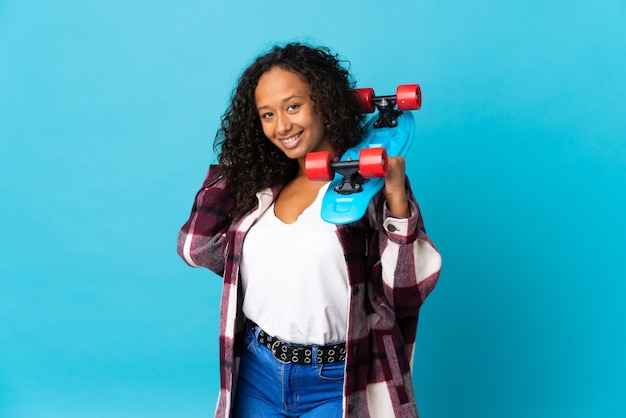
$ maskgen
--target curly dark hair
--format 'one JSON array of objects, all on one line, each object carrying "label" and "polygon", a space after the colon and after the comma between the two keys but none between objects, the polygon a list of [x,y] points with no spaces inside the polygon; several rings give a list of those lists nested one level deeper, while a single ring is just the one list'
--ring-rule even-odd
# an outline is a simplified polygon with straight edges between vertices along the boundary
[{"label": "curly dark hair", "polygon": [[340,59],[326,47],[312,47],[298,43],[293,43],[282,46],[275,46],[267,53],[256,58],[243,73],[234,91],[228,108],[221,119],[221,126],[216,135],[214,146],[218,156],[219,171],[224,175],[235,200],[235,206],[231,215],[237,219],[255,206],[257,192],[268,187],[289,181],[298,171],[297,161],[287,158],[284,153],[268,140],[264,134],[255,101],[255,90],[261,76],[276,66],[299,74],[310,84],[311,98],[317,111],[323,115],[326,131],[333,146],[339,154],[360,141],[364,118],[353,91],[354,82],[348,70],[341,65],[348,62]]}]

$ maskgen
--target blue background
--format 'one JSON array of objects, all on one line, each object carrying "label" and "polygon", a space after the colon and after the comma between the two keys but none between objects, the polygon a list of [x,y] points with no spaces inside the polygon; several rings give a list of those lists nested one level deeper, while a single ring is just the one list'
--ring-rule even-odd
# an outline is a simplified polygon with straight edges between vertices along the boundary
[{"label": "blue background", "polygon": [[626,324],[625,292],[626,126],[624,121],[626,90],[626,4],[620,0],[572,1],[419,0],[369,1],[187,1],[1,0],[0,15],[0,417],[204,417],[212,415],[218,388],[217,325],[220,280],[208,271],[188,268],[175,253],[175,235],[187,216],[212,154],[212,140],[238,75],[251,59],[274,42],[298,40],[327,45],[351,61],[358,84],[385,94],[394,92],[396,84],[420,82],[424,97],[423,109],[416,113],[418,135],[408,158],[409,172],[431,236],[445,258],[440,283],[423,308],[415,363],[416,391],[422,417],[623,417],[626,410]]}]

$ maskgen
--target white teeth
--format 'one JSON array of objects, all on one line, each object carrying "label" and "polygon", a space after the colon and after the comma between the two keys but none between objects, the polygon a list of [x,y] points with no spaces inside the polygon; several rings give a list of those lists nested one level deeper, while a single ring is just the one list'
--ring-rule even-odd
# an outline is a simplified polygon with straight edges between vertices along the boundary
[{"label": "white teeth", "polygon": [[280,141],[287,145],[292,143],[296,141],[300,136],[300,134],[298,134],[294,136]]}]

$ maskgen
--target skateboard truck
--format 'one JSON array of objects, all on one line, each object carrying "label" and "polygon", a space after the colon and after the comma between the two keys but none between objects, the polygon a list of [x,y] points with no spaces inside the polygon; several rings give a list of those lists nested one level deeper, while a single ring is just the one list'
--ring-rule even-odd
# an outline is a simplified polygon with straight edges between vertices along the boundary
[{"label": "skateboard truck", "polygon": [[335,192],[345,195],[360,192],[364,183],[370,178],[374,178],[385,177],[388,170],[388,158],[386,150],[380,147],[362,148],[358,160],[349,159],[345,161],[332,161],[332,154],[328,151],[313,152],[308,154],[306,160],[306,167],[307,177],[313,181],[331,181],[336,171],[342,176],[341,183],[334,187]]},{"label": "skateboard truck", "polygon": [[381,128],[392,127],[392,128],[397,126],[397,119],[402,113],[402,111],[394,109],[396,105],[396,96],[383,96],[381,97],[374,97],[374,104],[379,112],[379,117],[374,123],[374,128]]},{"label": "skateboard truck", "polygon": [[[421,106],[421,90],[418,84],[399,85],[396,91],[396,95],[376,96],[372,88],[360,88],[355,90],[357,99],[365,113],[373,113],[376,108],[379,113],[378,119],[373,124],[373,128],[393,128],[398,125],[397,118],[402,115],[404,110],[418,110]],[[396,104],[398,108],[395,110]]]},{"label": "skateboard truck", "polygon": [[334,188],[335,192],[342,194],[350,194],[360,192],[363,184],[366,180],[359,172],[359,161],[348,160],[350,161],[345,161],[332,163],[332,169],[342,175],[342,182]]}]

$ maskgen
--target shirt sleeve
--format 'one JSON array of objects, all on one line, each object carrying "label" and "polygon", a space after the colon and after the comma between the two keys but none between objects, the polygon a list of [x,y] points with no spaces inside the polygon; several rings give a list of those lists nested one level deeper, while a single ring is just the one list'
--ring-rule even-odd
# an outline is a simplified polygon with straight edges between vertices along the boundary
[{"label": "shirt sleeve", "polygon": [[193,267],[205,267],[219,275],[223,274],[227,238],[226,233],[229,229],[231,220],[229,214],[235,204],[225,181],[219,174],[216,166],[211,166],[201,188],[196,195],[189,218],[179,231],[177,243],[177,251],[186,263]]},{"label": "shirt sleeve", "polygon": [[438,279],[441,267],[441,256],[430,239],[426,234],[420,210],[407,179],[407,195],[409,202],[411,214],[409,218],[398,218],[393,216],[386,207],[384,201],[377,217],[378,240],[382,277],[381,285],[385,303],[394,311],[397,318],[416,314],[427,296],[433,289]]}]

